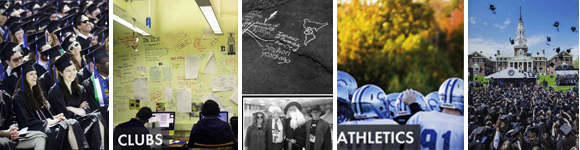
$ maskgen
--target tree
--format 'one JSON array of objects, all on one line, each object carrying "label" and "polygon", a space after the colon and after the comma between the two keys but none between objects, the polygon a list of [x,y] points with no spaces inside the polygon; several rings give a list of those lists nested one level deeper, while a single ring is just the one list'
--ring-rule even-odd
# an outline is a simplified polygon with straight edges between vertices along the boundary
[{"label": "tree", "polygon": [[380,86],[386,93],[400,92],[408,88],[412,88],[422,93],[426,94],[437,90],[442,82],[451,77],[463,78],[463,1],[458,0],[447,2],[436,0],[417,2],[402,0],[379,0],[371,5],[365,1],[353,0],[349,3],[339,4],[337,12],[338,21],[337,26],[338,31],[337,35],[338,49],[337,60],[339,70],[345,71],[352,75],[361,86],[365,84],[374,84]]}]

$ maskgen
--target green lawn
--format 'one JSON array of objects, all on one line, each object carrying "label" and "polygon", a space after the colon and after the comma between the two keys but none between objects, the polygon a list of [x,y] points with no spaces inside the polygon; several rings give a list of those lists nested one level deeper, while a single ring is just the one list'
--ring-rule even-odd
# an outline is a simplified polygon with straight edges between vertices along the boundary
[{"label": "green lawn", "polygon": [[[548,83],[548,85],[553,87],[555,89],[553,90],[559,91],[571,89],[575,87],[576,86],[556,86],[555,83],[555,76],[554,78],[550,78],[550,75],[540,75],[539,81],[541,82],[542,81],[545,79]],[[482,78],[484,81],[488,81],[491,79],[484,79],[485,76],[474,76],[474,81],[477,81],[478,78],[481,82]]]}]

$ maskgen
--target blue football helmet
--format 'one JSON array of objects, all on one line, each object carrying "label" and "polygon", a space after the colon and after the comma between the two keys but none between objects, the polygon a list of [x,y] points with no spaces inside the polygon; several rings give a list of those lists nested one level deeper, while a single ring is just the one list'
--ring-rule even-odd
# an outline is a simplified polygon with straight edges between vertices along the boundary
[{"label": "blue football helmet", "polygon": [[354,117],[357,119],[361,119],[374,118],[383,119],[388,117],[388,108],[386,102],[386,96],[383,90],[379,87],[375,85],[365,85],[356,90],[351,101],[353,105]]},{"label": "blue football helmet", "polygon": [[394,118],[395,114],[396,106],[396,101],[399,96],[400,93],[392,93],[387,95],[387,103],[389,112],[389,116],[391,119]]},{"label": "blue football helmet", "polygon": [[[395,118],[402,116],[412,115],[412,113],[410,107],[404,103],[401,99],[404,97],[404,93],[400,93],[396,100],[395,109]],[[424,100],[424,96],[420,93],[414,90],[411,90],[415,93],[416,98],[415,102],[418,103],[421,108],[426,111],[430,111],[430,108],[429,110],[426,103]]]},{"label": "blue football helmet", "polygon": [[431,110],[441,112],[439,101],[439,97],[438,92],[432,92],[426,96],[425,99],[428,105]]},{"label": "blue football helmet", "polygon": [[340,84],[338,84],[337,87],[337,114],[338,112],[337,117],[338,124],[340,124],[344,122],[350,121],[350,117],[353,116],[352,104],[351,103],[349,98],[348,91]]},{"label": "blue football helmet", "polygon": [[351,99],[358,87],[356,81],[352,76],[345,72],[341,71],[337,71],[337,85],[341,85],[346,88],[347,92],[348,90],[349,98]]},{"label": "blue football helmet", "polygon": [[463,116],[464,112],[464,83],[462,79],[456,78],[451,78],[442,83],[438,92],[439,97],[439,101],[441,109],[445,108],[454,109],[459,109],[462,113]]}]

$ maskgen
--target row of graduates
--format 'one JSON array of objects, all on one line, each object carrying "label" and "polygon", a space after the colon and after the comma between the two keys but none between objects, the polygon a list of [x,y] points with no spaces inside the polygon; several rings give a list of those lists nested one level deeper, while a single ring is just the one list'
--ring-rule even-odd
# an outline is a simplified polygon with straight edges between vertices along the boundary
[{"label": "row of graduates", "polygon": [[108,43],[108,21],[108,3],[88,1],[56,2],[52,1],[42,2],[25,1],[20,3],[0,1],[0,32],[3,41],[0,45],[1,75],[0,88],[1,86],[0,106],[0,149],[26,148],[43,149],[102,149],[107,147],[108,143]]}]

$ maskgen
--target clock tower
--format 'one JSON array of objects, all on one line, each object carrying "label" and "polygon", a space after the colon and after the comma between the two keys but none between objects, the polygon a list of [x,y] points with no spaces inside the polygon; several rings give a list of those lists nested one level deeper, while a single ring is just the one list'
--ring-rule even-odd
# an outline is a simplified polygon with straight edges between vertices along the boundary
[{"label": "clock tower", "polygon": [[523,26],[523,22],[521,16],[521,6],[520,8],[520,18],[518,24],[517,30],[517,34],[514,45],[514,52],[515,56],[522,55],[526,56],[527,54],[528,47],[527,46],[527,41],[525,37],[525,30]]}]

